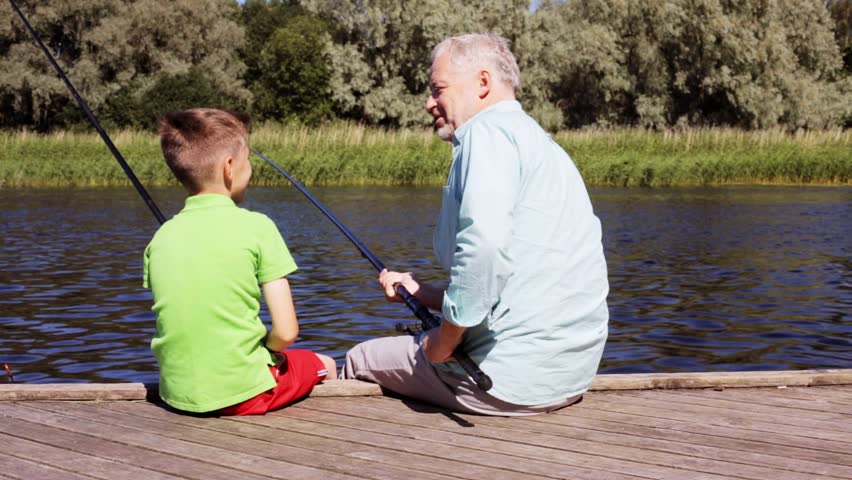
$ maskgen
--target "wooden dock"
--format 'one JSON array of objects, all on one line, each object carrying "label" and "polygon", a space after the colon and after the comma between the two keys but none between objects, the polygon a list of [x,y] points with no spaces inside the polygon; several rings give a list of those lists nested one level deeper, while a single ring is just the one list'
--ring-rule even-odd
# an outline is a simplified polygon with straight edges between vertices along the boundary
[{"label": "wooden dock", "polygon": [[852,370],[701,374],[599,375],[593,388],[580,403],[551,414],[521,418],[502,418],[455,414],[413,402],[384,396],[376,386],[353,381],[329,382],[299,404],[264,416],[235,418],[197,417],[176,414],[155,401],[143,400],[152,390],[138,384],[96,385],[0,385],[0,478],[25,479],[321,479],[550,479],[755,479],[759,480],[852,479]]}]

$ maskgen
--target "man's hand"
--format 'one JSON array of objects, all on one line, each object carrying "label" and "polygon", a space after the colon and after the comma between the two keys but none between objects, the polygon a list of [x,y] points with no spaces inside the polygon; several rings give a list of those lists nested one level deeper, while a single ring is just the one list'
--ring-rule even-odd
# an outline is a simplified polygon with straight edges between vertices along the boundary
[{"label": "man's hand", "polygon": [[464,332],[466,328],[456,326],[445,321],[443,321],[440,326],[425,333],[422,341],[422,345],[425,354],[428,360],[434,363],[443,363],[452,359],[452,354],[461,342]]},{"label": "man's hand", "polygon": [[402,297],[397,294],[395,290],[395,284],[401,284],[410,293],[416,297],[421,285],[411,272],[397,272],[384,269],[379,276],[379,281],[386,297],[390,301],[403,302]]},{"label": "man's hand", "polygon": [[422,282],[409,272],[397,272],[384,269],[379,276],[379,280],[386,298],[391,301],[400,302],[405,302],[396,292],[395,287],[398,284],[402,285],[406,290],[420,301],[426,307],[433,310],[440,310],[442,306],[442,302],[444,293],[444,288]]}]

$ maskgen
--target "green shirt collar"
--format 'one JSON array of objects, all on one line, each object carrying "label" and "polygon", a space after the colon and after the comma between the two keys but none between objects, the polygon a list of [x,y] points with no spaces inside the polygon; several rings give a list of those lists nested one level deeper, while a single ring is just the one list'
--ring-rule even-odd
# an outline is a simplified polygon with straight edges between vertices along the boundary
[{"label": "green shirt collar", "polygon": [[232,207],[236,206],[232,199],[224,195],[218,194],[202,194],[187,197],[183,211],[187,211],[217,207],[230,206]]}]

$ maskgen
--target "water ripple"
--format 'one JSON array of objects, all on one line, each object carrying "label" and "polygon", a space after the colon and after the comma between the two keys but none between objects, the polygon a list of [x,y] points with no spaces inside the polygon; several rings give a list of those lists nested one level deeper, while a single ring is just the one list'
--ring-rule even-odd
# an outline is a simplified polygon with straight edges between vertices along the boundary
[{"label": "water ripple", "polygon": [[[852,199],[851,188],[730,187],[662,190],[592,189],[593,204],[604,228],[603,241],[609,267],[610,334],[600,370],[613,373],[848,368],[852,363],[852,248],[852,222],[848,214]],[[157,367],[148,347],[155,328],[150,292],[141,288],[142,251],[158,225],[132,188],[120,189],[0,190],[3,241],[0,251],[0,361],[11,364],[17,381],[32,383],[59,382],[157,381]],[[394,333],[395,323],[414,324],[414,318],[403,305],[387,303],[378,288],[376,272],[339,231],[293,189],[251,189],[246,207],[268,214],[281,229],[300,268],[290,277],[301,326],[299,346],[323,351],[339,360],[357,342]],[[445,276],[433,262],[430,238],[440,203],[439,189],[369,188],[326,188],[313,191],[388,267],[414,271],[426,281],[443,281]],[[159,189],[151,192],[168,217],[183,205],[181,190]]]}]

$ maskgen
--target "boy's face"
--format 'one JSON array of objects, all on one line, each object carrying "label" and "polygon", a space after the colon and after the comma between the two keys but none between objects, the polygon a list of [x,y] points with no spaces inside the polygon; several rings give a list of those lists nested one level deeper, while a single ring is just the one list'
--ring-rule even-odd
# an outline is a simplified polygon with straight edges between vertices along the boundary
[{"label": "boy's face", "polygon": [[243,145],[238,155],[233,159],[232,174],[231,198],[236,203],[241,203],[245,198],[247,187],[252,175],[252,168],[249,159],[250,151],[247,145]]}]

